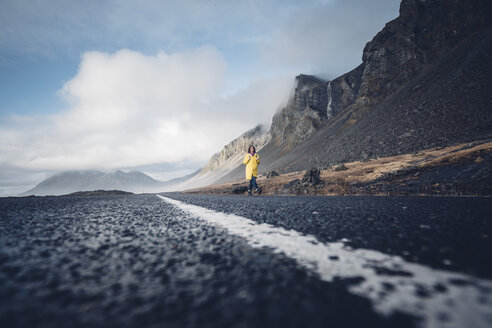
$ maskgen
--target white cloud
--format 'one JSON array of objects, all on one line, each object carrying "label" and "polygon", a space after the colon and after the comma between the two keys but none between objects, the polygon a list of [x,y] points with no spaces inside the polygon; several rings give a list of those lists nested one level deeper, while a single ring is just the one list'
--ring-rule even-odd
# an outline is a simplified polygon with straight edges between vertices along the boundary
[{"label": "white cloud", "polygon": [[270,122],[274,112],[287,97],[292,83],[292,77],[256,81],[249,87],[226,98],[220,97],[227,68],[221,53],[212,47],[202,47],[197,49],[173,54],[159,53],[153,56],[148,56],[132,50],[121,50],[114,53],[89,52],[84,54],[77,75],[65,84],[59,93],[67,102],[68,109],[55,115],[33,117],[27,116],[12,116],[7,125],[0,127],[0,162],[28,170],[114,169],[134,167],[156,163],[175,163],[184,161],[205,162],[226,143],[260,122]]}]

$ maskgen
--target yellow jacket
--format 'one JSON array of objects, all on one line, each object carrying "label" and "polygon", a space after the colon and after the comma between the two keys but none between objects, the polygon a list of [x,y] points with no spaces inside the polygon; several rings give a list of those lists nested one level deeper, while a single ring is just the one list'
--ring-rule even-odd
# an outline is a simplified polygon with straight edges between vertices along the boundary
[{"label": "yellow jacket", "polygon": [[252,176],[257,177],[258,166],[260,162],[260,159],[258,154],[252,155],[248,153],[247,153],[244,158],[243,164],[247,165],[246,166],[246,179],[251,180]]}]

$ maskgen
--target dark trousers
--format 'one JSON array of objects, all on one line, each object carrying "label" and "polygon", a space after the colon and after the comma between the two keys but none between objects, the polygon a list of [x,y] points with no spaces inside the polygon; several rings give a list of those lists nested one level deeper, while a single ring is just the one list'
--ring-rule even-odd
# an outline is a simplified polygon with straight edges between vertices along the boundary
[{"label": "dark trousers", "polygon": [[254,189],[252,188],[258,189],[258,187],[256,181],[256,177],[252,176],[250,182],[249,189],[250,191]]}]

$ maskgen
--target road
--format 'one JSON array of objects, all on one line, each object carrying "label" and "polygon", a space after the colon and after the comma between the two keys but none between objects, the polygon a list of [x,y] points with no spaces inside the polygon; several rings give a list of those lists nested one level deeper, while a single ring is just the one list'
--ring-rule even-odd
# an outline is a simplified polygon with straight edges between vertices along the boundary
[{"label": "road", "polygon": [[490,214],[490,198],[388,197],[272,197],[210,196],[163,194],[108,197],[57,197],[0,199],[0,327],[300,327],[490,327],[492,323],[492,221]]}]

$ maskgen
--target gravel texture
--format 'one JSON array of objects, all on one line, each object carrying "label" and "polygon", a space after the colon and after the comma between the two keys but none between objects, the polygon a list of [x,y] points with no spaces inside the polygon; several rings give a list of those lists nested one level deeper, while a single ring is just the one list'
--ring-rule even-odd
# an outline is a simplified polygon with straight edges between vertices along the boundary
[{"label": "gravel texture", "polygon": [[[374,313],[368,300],[346,292],[350,279],[326,283],[298,268],[294,261],[280,254],[274,254],[267,249],[252,249],[243,239],[230,236],[223,230],[210,226],[163,202],[154,195],[131,195],[106,197],[76,197],[0,198],[0,327],[194,327],[325,327],[330,326],[361,327],[369,325],[378,327],[413,326],[413,318],[397,314],[387,318]],[[188,201],[204,202],[217,209],[236,208],[245,213],[248,207],[255,204],[260,197],[235,199],[237,206],[232,206],[233,198],[210,198],[190,197]],[[319,207],[308,200],[303,211],[310,217],[310,209]],[[275,206],[262,216],[267,219],[279,206]],[[291,199],[283,198],[282,205],[293,204]],[[285,218],[281,210],[276,217],[282,222]]]},{"label": "gravel texture", "polygon": [[411,262],[421,263],[436,268],[457,271],[485,278],[492,279],[492,265],[490,258],[492,251],[492,220],[490,214],[492,198],[426,197],[402,197],[344,196],[327,197],[305,196],[260,196],[256,197],[238,196],[184,195],[170,193],[169,197],[222,212],[232,213],[246,217],[261,223],[267,223],[316,236],[319,241],[332,242],[348,238],[350,247],[377,250],[387,254],[399,255]]}]

